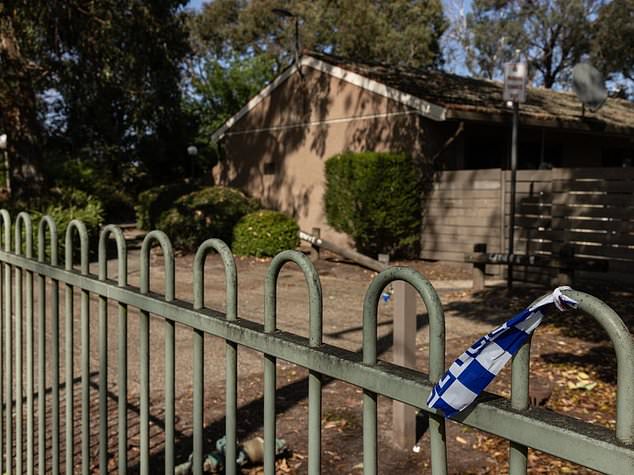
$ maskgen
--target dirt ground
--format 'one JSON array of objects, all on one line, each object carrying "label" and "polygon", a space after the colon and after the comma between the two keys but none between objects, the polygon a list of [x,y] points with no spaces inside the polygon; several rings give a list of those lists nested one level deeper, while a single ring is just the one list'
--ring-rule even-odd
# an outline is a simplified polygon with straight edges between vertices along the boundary
[{"label": "dirt ground", "polygon": [[[572,312],[546,321],[534,337],[531,365],[535,388],[551,395],[543,403],[544,407],[613,428],[615,415],[615,364],[608,337],[587,317]],[[520,286],[509,295],[503,285],[494,285],[477,294],[470,293],[470,268],[466,265],[412,261],[403,264],[416,268],[436,286],[444,307],[447,333],[447,364],[479,337],[520,310],[544,292],[544,288]],[[361,347],[361,310],[364,293],[375,273],[330,255],[316,263],[322,283],[324,300],[324,342],[357,352]],[[340,381],[326,381],[323,393],[323,474],[362,473],[361,390]],[[280,360],[277,386],[278,436],[286,440],[290,450],[288,456],[278,462],[278,473],[307,473],[307,371]],[[506,473],[508,443],[454,423],[448,423],[449,473]],[[430,473],[429,444],[423,429],[426,420],[420,418],[420,451],[396,449],[392,441],[391,422],[391,401],[379,398],[379,473]],[[241,347],[239,353],[239,437],[242,441],[262,434],[262,355]],[[178,326],[176,337],[177,463],[185,462],[191,452],[192,374],[192,331]],[[224,432],[224,345],[222,340],[208,336],[205,345],[205,444],[209,449]],[[307,337],[307,293],[302,273],[290,264],[282,270],[278,286],[278,328]],[[153,319],[151,329],[151,357],[153,474],[162,472],[163,329],[160,319]],[[236,258],[239,286],[239,318],[262,322],[264,278],[270,259]],[[138,313],[130,308],[128,321],[129,393],[128,415],[130,428],[128,451],[134,474],[138,455]],[[116,335],[116,304],[110,303],[109,308],[110,451],[112,472],[116,471]],[[223,269],[219,257],[210,254],[205,267],[205,305],[222,311],[225,305]],[[632,331],[634,308],[631,290],[612,286],[586,286],[577,286],[603,299],[620,313]],[[392,324],[392,301],[379,304],[379,350],[381,359],[391,361]],[[529,459],[532,473],[584,473],[580,467],[531,451]],[[193,255],[177,256],[176,277],[176,299],[191,301]],[[417,310],[419,327],[416,337],[418,369],[427,372],[427,334],[424,305],[419,301]],[[163,294],[163,260],[159,252],[152,253],[151,290]],[[129,284],[137,286],[139,277],[138,250],[131,250],[128,267]],[[507,368],[488,390],[509,396],[509,376]],[[91,317],[91,367],[96,371],[98,364],[96,319]],[[108,277],[116,279],[116,261],[110,260]],[[96,383],[92,389],[92,411],[96,410]],[[76,316],[75,337],[79,343],[79,320]],[[92,449],[96,461],[98,448],[94,435]],[[250,467],[244,473],[259,473],[260,467]],[[96,317],[97,303],[92,301],[91,312]],[[75,353],[75,366],[79,368],[79,355]],[[75,461],[79,464],[78,446]]]}]

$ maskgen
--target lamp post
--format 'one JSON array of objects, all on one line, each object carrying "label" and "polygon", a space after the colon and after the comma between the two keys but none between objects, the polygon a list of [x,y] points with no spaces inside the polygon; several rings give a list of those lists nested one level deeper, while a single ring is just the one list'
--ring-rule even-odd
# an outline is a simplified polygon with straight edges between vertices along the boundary
[{"label": "lamp post", "polygon": [[516,185],[517,167],[517,153],[519,110],[519,104],[526,102],[527,67],[525,63],[520,62],[520,51],[516,50],[516,59],[514,63],[506,63],[505,68],[503,98],[504,100],[512,103],[513,110],[512,121],[511,156],[511,185],[510,208],[509,238],[508,249],[509,258],[507,282],[507,288],[512,290],[513,276],[513,266],[515,218]]},{"label": "lamp post", "polygon": [[198,148],[194,145],[189,145],[187,148],[187,153],[190,158],[190,180],[194,181],[193,180],[194,170],[194,160],[198,153]]},{"label": "lamp post", "polygon": [[0,149],[3,153],[5,173],[5,187],[8,194],[11,194],[10,171],[9,157],[7,150],[7,134],[0,134]]}]

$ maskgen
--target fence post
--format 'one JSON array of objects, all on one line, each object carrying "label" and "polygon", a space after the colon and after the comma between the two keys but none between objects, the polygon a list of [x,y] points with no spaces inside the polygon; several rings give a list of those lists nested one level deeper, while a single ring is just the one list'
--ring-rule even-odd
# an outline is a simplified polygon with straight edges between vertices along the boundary
[{"label": "fence post", "polygon": [[[473,265],[473,281],[472,290],[475,292],[483,291],[485,287],[485,275],[486,263],[475,262]],[[473,247],[474,253],[487,253],[487,243],[476,243]]]},{"label": "fence post", "polygon": [[[395,364],[409,368],[415,368],[416,334],[416,294],[412,286],[402,281],[395,281],[394,286],[394,320],[393,324],[394,338],[393,360]],[[397,446],[403,449],[411,449],[416,442],[416,408],[398,401],[393,401],[393,433]]]},{"label": "fence post", "polygon": [[[416,294],[414,289],[408,284],[403,281],[395,281],[393,285],[394,293],[393,335],[393,363],[409,368],[415,368],[416,311]],[[393,401],[393,438],[398,448],[410,450],[416,442],[416,408],[398,401]],[[379,254],[379,261],[387,265],[389,264],[389,255]]]}]

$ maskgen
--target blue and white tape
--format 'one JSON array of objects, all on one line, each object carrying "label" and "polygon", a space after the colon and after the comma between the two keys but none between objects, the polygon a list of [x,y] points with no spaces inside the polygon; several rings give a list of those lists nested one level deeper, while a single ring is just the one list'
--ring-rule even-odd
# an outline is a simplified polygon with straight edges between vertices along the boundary
[{"label": "blue and white tape", "polygon": [[477,340],[474,344],[455,360],[449,369],[432,389],[427,401],[429,407],[441,410],[446,417],[450,417],[468,407],[496,376],[504,366],[528,339],[530,335],[541,322],[545,312],[551,305],[562,311],[572,308],[576,308],[577,302],[563,294],[562,290],[570,290],[570,287],[559,287],[550,294],[541,299],[486,335]]}]

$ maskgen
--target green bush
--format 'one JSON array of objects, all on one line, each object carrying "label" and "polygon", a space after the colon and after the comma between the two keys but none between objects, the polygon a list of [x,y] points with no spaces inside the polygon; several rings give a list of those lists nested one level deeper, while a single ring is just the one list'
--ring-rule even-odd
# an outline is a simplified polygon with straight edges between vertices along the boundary
[{"label": "green bush", "polygon": [[233,251],[238,255],[246,255],[259,257],[273,256],[284,250],[296,248],[299,244],[299,227],[293,219],[282,213],[270,210],[261,210],[245,215],[237,224],[234,229]]},{"label": "green bush", "polygon": [[177,184],[162,185],[148,189],[138,195],[137,203],[134,208],[136,213],[137,225],[140,229],[147,230],[152,230],[157,226],[159,219],[162,214],[173,206],[176,200],[186,194],[193,192],[196,188],[193,184],[183,183],[175,183]]},{"label": "green bush", "polygon": [[[33,222],[33,247],[34,255],[37,255],[37,233],[39,222],[42,216],[49,214],[56,224],[58,233],[58,258],[60,263],[64,263],[65,249],[65,235],[68,224],[74,219],[81,220],[86,226],[89,239],[89,246],[92,253],[96,252],[96,244],[99,238],[100,228],[104,220],[104,208],[100,200],[80,190],[69,188],[58,190],[53,190],[50,202],[43,210],[31,211]],[[46,232],[46,254],[50,256],[50,236]],[[74,248],[79,250],[79,239],[75,234],[73,238]]]},{"label": "green bush", "polygon": [[156,227],[163,231],[171,238],[173,245],[177,248],[187,250],[193,250],[205,240],[209,238],[218,238],[230,244],[233,236],[233,229],[237,222],[245,215],[258,209],[260,204],[235,189],[219,186],[215,186],[196,191],[183,196],[176,201],[174,206],[161,214]]},{"label": "green bush", "polygon": [[[89,160],[77,158],[71,159],[56,157],[46,162],[44,172],[50,182],[62,189],[70,189],[74,188],[86,192],[100,201],[103,207],[104,219],[117,222],[133,218],[134,214],[133,206],[137,193],[131,192],[130,183],[124,182],[126,186],[122,186],[122,177],[113,177],[113,172],[106,167],[100,166]],[[40,197],[34,197],[34,201],[38,201]],[[46,196],[41,198],[47,200]]]},{"label": "green bush", "polygon": [[420,172],[412,159],[402,154],[369,152],[357,153],[347,152],[328,159],[325,166],[326,182],[324,201],[327,220],[332,227],[351,236],[358,251],[373,256],[384,253],[409,257],[416,255],[419,245],[421,225],[421,208],[422,190]]}]

